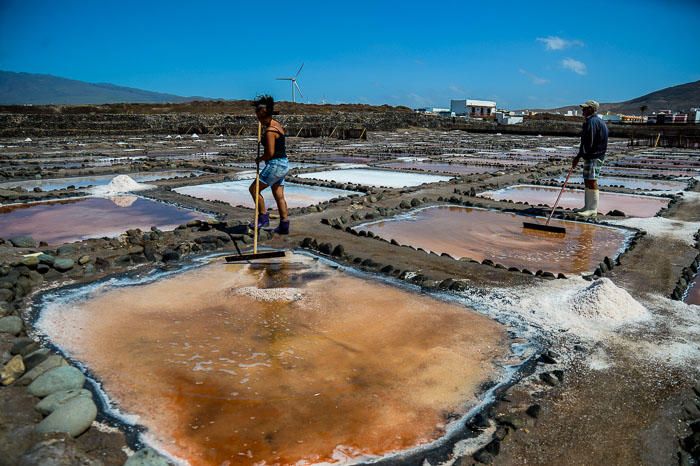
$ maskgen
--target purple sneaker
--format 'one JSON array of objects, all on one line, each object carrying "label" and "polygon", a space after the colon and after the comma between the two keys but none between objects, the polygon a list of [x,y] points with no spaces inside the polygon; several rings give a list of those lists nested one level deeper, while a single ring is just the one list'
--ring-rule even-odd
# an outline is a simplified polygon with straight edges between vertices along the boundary
[{"label": "purple sneaker", "polygon": [[278,227],[274,229],[274,232],[278,234],[285,235],[289,234],[290,227],[290,223],[289,220],[281,220],[279,225]]},{"label": "purple sneaker", "polygon": [[[258,214],[258,229],[261,229],[267,226],[269,226],[269,215],[268,213]],[[254,225],[252,222],[248,224],[249,228],[254,229]]]}]

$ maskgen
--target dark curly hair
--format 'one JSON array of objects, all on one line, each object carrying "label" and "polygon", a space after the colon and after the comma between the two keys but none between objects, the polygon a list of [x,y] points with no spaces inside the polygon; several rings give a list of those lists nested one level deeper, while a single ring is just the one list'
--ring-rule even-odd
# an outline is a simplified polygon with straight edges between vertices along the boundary
[{"label": "dark curly hair", "polygon": [[278,113],[274,111],[274,99],[269,95],[258,95],[252,103],[252,106],[257,109],[262,106],[264,106],[268,115],[274,115]]}]

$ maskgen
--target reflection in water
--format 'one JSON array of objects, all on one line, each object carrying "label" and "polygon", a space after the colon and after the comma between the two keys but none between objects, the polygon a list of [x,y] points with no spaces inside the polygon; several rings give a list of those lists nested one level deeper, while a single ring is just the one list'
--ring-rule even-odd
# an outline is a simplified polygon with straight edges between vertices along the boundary
[{"label": "reflection in water", "polygon": [[87,238],[94,238],[106,236],[115,236],[133,228],[149,229],[152,225],[164,229],[171,229],[190,220],[207,218],[205,215],[165,204],[133,196],[117,196],[113,198],[85,198],[72,200],[18,205],[0,207],[0,236],[5,238],[22,235],[30,235],[38,241],[45,241],[51,244],[61,244]]},{"label": "reflection in water", "polygon": [[[234,206],[241,205],[253,208],[253,202],[248,189],[253,180],[239,180],[227,182],[205,184],[175,188],[176,192],[211,201],[220,201],[228,203]],[[308,207],[335,198],[347,196],[358,193],[351,191],[321,187],[307,186],[290,183],[285,183],[285,198],[289,208]],[[270,188],[263,190],[263,197],[268,208],[277,208]]]},{"label": "reflection in water", "polygon": [[396,219],[382,221],[361,226],[356,230],[368,230],[386,239],[394,239],[398,242],[438,253],[447,253],[456,258],[468,257],[480,261],[488,259],[506,266],[567,273],[591,272],[605,256],[614,257],[630,235],[624,230],[581,223],[552,220],[551,224],[566,227],[566,235],[558,234],[523,228],[523,222],[529,218],[513,214],[454,206],[440,206],[417,210],[409,216],[401,216]]},{"label": "reflection in water", "polygon": [[[603,214],[613,210],[620,210],[630,217],[652,217],[660,210],[668,205],[671,199],[659,197],[614,193],[601,191],[598,211]],[[517,185],[494,191],[489,191],[477,194],[481,197],[497,200],[510,200],[516,202],[527,202],[531,205],[537,205],[542,204],[551,206],[555,201],[561,188],[545,186],[523,185]],[[584,205],[584,191],[568,189],[562,194],[559,206],[563,208],[578,208]]]},{"label": "reflection in water", "polygon": [[441,181],[449,181],[452,177],[446,176],[415,173],[397,172],[388,170],[355,168],[350,169],[332,170],[307,173],[297,175],[301,178],[309,178],[342,183],[354,183],[367,186],[384,186],[392,188],[397,188],[411,186],[417,186],[424,183],[433,183]]},{"label": "reflection in water", "polygon": [[507,353],[506,337],[501,325],[459,306],[343,273],[304,256],[294,256],[279,265],[228,265],[217,263],[143,285],[101,289],[82,299],[47,306],[37,324],[54,342],[91,368],[123,411],[134,414],[160,446],[195,465],[246,464],[294,464],[300,461],[314,462],[390,452],[432,440],[443,433],[448,413],[463,413],[475,403],[475,391],[497,370],[492,361]]}]

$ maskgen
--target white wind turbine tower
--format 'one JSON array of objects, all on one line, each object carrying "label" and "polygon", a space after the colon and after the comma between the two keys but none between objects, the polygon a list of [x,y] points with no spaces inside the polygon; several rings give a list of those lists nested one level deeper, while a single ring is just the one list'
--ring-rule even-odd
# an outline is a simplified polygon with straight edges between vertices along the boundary
[{"label": "white wind turbine tower", "polygon": [[292,102],[294,103],[296,102],[295,97],[295,87],[297,91],[298,91],[302,98],[304,97],[299,86],[297,82],[297,78],[303,67],[305,63],[302,63],[296,74],[292,77],[276,78],[278,80],[286,80],[290,81],[292,93]]}]

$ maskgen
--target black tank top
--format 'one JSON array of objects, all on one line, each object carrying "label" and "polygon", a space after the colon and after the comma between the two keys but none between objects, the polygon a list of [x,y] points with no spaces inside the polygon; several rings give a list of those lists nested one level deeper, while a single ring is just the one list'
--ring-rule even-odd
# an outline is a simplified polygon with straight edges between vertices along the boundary
[{"label": "black tank top", "polygon": [[267,148],[267,141],[266,134],[268,131],[272,131],[278,133],[279,137],[275,139],[275,143],[273,159],[283,158],[287,158],[286,150],[285,135],[276,129],[268,127],[265,131],[262,137],[261,143],[266,150]]}]

